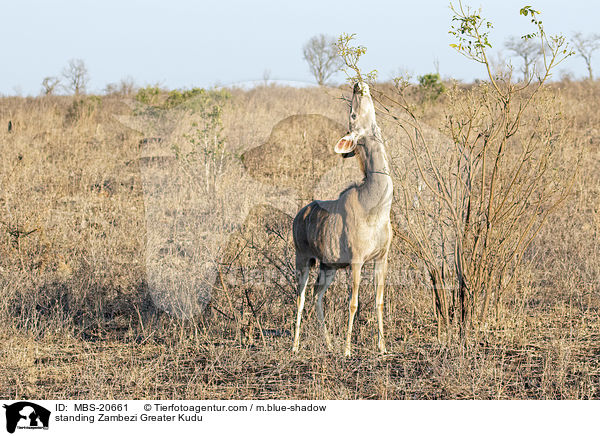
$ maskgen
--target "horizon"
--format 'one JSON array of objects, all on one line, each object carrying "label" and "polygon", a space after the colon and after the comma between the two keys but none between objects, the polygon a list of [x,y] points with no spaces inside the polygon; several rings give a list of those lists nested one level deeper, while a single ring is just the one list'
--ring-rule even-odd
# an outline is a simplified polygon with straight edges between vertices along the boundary
[{"label": "horizon", "polygon": [[[388,4],[380,0],[366,7],[356,0],[323,4],[309,0],[300,5],[295,3],[279,3],[263,0],[250,4],[234,1],[204,7],[179,0],[167,5],[155,0],[148,1],[132,0],[122,4],[112,0],[99,4],[89,1],[60,0],[51,4],[30,0],[4,6],[5,15],[11,18],[0,31],[5,40],[11,41],[5,49],[6,66],[0,73],[0,95],[40,96],[42,79],[48,76],[59,76],[70,59],[83,59],[91,77],[87,93],[101,94],[107,85],[129,77],[140,87],[155,85],[170,89],[229,87],[250,82],[264,83],[267,76],[269,83],[292,82],[304,86],[316,85],[302,56],[302,46],[313,36],[322,33],[336,37],[343,33],[356,33],[356,44],[365,46],[368,53],[360,60],[364,71],[379,70],[378,80],[384,82],[400,71],[410,72],[413,77],[436,72],[436,64],[443,80],[454,79],[467,83],[486,77],[480,66],[456,53],[449,45],[454,41],[449,34],[452,14],[447,1],[431,0],[415,5]],[[559,33],[569,38],[576,30],[588,35],[595,30],[594,18],[600,7],[575,0],[567,7],[557,0],[549,0],[533,8],[541,11],[541,18],[549,35]],[[530,32],[529,19],[518,15],[523,1],[509,0],[502,5],[487,1],[464,3],[474,9],[482,8],[482,15],[495,24],[491,34],[493,58],[500,52],[509,60],[504,44],[507,38]],[[553,79],[558,80],[566,73],[577,79],[586,76],[585,62],[577,55],[573,55],[559,67]],[[337,73],[331,82],[335,85],[344,83],[344,74]],[[600,71],[600,54],[593,58],[593,69]],[[516,58],[510,58],[518,76],[520,64]]]}]

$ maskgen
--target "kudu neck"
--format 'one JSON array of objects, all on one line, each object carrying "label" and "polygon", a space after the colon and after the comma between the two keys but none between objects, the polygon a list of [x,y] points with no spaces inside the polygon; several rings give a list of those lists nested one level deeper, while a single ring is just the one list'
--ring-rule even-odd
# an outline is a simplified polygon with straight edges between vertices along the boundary
[{"label": "kudu neck", "polygon": [[389,176],[389,167],[383,139],[379,128],[375,123],[367,134],[358,140],[360,165],[365,181],[374,177],[385,176]]},{"label": "kudu neck", "polygon": [[359,158],[364,177],[363,181],[359,187],[359,199],[364,208],[368,210],[384,207],[391,205],[391,198],[393,190],[393,185],[383,139],[380,131],[376,123],[370,132],[359,140]]}]

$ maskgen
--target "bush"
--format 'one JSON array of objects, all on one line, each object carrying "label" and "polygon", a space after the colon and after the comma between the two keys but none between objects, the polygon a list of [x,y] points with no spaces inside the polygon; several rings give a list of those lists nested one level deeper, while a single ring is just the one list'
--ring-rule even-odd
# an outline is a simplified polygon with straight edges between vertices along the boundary
[{"label": "bush", "polygon": [[161,90],[158,86],[148,86],[139,89],[135,97],[135,100],[141,103],[148,105],[154,106],[158,104],[160,100]]},{"label": "bush", "polygon": [[189,109],[195,112],[204,111],[207,106],[220,105],[231,97],[231,94],[226,90],[211,91],[201,88],[193,88],[189,90],[174,90],[170,91],[166,94],[166,98],[162,98],[165,92],[156,86],[148,86],[138,91],[135,98],[138,102],[161,109],[171,109],[179,107],[185,109]]},{"label": "bush", "polygon": [[216,91],[208,91],[202,88],[193,88],[190,90],[176,90],[170,91],[166,100],[162,107],[167,108],[173,108],[178,106],[195,111],[203,110],[207,105],[214,104],[219,105],[231,97],[230,93],[224,90]]},{"label": "bush", "polygon": [[434,101],[438,99],[441,94],[445,91],[445,87],[440,78],[439,74],[435,73],[431,73],[418,77],[419,85],[420,89],[422,93],[422,101]]}]

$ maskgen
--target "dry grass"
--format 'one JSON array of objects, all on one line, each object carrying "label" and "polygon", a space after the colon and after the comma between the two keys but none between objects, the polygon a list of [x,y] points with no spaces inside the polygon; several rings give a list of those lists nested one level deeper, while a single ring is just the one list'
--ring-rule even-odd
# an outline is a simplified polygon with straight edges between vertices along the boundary
[{"label": "dry grass", "polygon": [[[341,357],[341,333],[345,329],[347,277],[342,272],[326,297],[327,320],[339,351],[327,354],[310,303],[303,329],[300,354],[291,355],[291,333],[295,309],[289,218],[307,199],[306,174],[298,176],[298,188],[285,186],[286,205],[277,204],[283,193],[263,180],[257,185],[244,169],[240,155],[269,143],[273,127],[288,115],[320,114],[344,124],[346,109],[340,90],[294,89],[263,86],[251,91],[234,90],[222,113],[228,158],[211,198],[203,207],[199,188],[179,173],[169,145],[174,141],[184,142],[195,115],[183,114],[167,141],[142,141],[162,133],[133,131],[122,122],[133,114],[130,106],[114,96],[75,104],[72,97],[2,98],[0,108],[0,394],[3,398],[141,398],[414,399],[503,398],[568,399],[599,398],[600,366],[600,177],[597,168],[600,157],[600,86],[596,83],[560,83],[552,87],[562,98],[573,141],[562,145],[564,154],[584,153],[572,196],[550,219],[529,251],[529,271],[481,333],[464,344],[442,345],[437,340],[431,293],[418,268],[411,269],[397,238],[394,243],[385,311],[389,356],[377,356],[371,284],[364,280],[352,360]],[[351,159],[345,161],[313,188],[317,197],[334,194],[353,172]],[[186,308],[181,314],[157,301],[157,285],[187,290]],[[227,268],[226,279],[197,284],[197,260],[216,259],[219,268]],[[155,198],[145,183],[152,168],[165,172],[168,186]],[[444,99],[423,110],[431,126],[444,116]],[[207,209],[221,211],[218,223],[201,218]],[[173,234],[165,224],[179,216],[182,229]],[[271,274],[268,280],[247,277],[256,269]],[[210,311],[196,301],[200,293],[205,303],[211,294]],[[301,148],[295,132],[288,146]],[[299,151],[299,159],[317,155]],[[285,168],[287,186],[293,173]],[[270,173],[278,170],[268,158]]]}]

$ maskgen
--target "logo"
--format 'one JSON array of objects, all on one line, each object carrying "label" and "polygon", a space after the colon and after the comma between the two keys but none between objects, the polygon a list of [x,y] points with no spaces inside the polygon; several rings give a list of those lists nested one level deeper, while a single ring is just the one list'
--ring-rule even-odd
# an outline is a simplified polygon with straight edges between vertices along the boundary
[{"label": "logo", "polygon": [[48,429],[49,421],[51,412],[43,407],[31,402],[23,401],[3,406],[6,410],[6,428],[9,433],[14,433],[16,429]]}]

